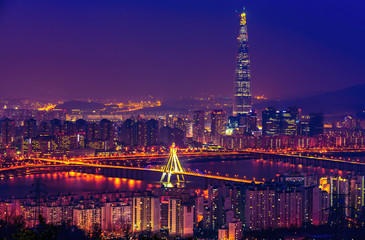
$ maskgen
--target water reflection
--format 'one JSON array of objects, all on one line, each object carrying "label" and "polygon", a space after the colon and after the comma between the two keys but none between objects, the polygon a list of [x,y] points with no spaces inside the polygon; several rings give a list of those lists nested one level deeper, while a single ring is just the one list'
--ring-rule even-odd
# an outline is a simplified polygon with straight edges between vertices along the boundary
[{"label": "water reflection", "polygon": [[[145,173],[144,181],[124,178],[106,176],[99,174],[90,174],[71,171],[67,172],[50,173],[17,177],[2,178],[0,181],[0,198],[9,198],[12,196],[23,197],[31,192],[31,186],[36,177],[40,177],[42,182],[47,186],[46,191],[50,194],[55,194],[59,192],[65,193],[72,192],[78,194],[82,192],[94,192],[113,191],[118,189],[124,191],[140,191],[153,188],[160,185],[158,181],[161,175],[158,173]],[[228,157],[224,159],[212,159],[209,161],[193,162],[183,158],[180,159],[184,168],[197,169],[203,172],[208,172],[221,175],[237,176],[237,178],[263,180],[261,179],[269,180],[274,178],[276,174],[287,172],[306,172],[320,176],[331,175],[335,174],[344,177],[350,172],[334,169],[327,169],[320,167],[308,166],[300,164],[295,164],[256,159],[238,159],[230,160]],[[187,178],[188,184],[205,187],[205,181],[197,178],[194,180]]]},{"label": "water reflection", "polygon": [[106,177],[102,175],[82,173],[70,171],[71,172],[63,172],[42,174],[28,175],[17,177],[11,177],[0,180],[0,198],[9,198],[13,196],[18,197],[23,197],[29,194],[32,189],[31,185],[34,183],[35,178],[41,178],[42,183],[46,185],[45,190],[50,194],[64,193],[73,192],[77,194],[84,192],[98,192],[119,190],[126,191],[141,191],[146,189],[150,189],[154,187],[159,186],[158,182],[145,181],[113,177]]}]

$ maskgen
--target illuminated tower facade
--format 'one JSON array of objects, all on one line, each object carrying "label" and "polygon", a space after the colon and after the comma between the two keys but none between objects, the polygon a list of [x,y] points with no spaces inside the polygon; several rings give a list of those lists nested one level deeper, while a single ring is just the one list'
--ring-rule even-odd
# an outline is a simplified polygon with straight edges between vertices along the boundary
[{"label": "illuminated tower facade", "polygon": [[246,14],[244,11],[240,16],[240,27],[238,39],[238,53],[236,65],[236,74],[234,88],[234,92],[233,113],[234,115],[241,114],[245,114],[249,112],[252,108],[251,99],[251,86],[250,65],[250,61],[248,53],[248,40],[246,18]]}]

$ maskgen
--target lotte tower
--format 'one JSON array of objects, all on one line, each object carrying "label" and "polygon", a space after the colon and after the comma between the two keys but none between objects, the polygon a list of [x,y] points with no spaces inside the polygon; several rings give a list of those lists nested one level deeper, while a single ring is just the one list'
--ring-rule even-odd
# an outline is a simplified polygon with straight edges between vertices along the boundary
[{"label": "lotte tower", "polygon": [[246,14],[244,10],[240,16],[240,27],[238,39],[238,53],[236,65],[236,73],[234,87],[233,115],[242,114],[246,114],[252,109],[251,96],[251,86],[250,65],[250,61],[248,51],[248,40],[246,18]]}]

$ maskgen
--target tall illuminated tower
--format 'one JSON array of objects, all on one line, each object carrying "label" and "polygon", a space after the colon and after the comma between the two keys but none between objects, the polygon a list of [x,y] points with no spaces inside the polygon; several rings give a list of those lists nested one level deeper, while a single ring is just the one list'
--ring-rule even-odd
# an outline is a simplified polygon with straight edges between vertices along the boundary
[{"label": "tall illuminated tower", "polygon": [[236,65],[236,74],[234,88],[234,92],[233,113],[234,115],[241,114],[245,114],[249,112],[252,108],[251,99],[251,86],[250,65],[250,61],[248,53],[248,40],[246,18],[246,14],[244,10],[240,16],[240,27],[238,39],[238,53]]}]

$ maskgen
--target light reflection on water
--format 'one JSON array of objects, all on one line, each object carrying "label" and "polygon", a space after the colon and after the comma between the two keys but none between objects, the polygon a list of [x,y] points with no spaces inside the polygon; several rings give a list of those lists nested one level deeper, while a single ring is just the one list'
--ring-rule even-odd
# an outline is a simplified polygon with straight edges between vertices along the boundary
[{"label": "light reflection on water", "polygon": [[254,159],[256,160],[225,161],[219,162],[210,161],[210,162],[181,163],[187,168],[198,169],[203,172],[208,171],[215,174],[218,172],[222,175],[228,174],[232,177],[236,175],[240,178],[244,178],[251,179],[255,177],[256,180],[269,179],[274,178],[276,174],[280,173],[289,172],[305,172],[319,176],[323,176],[329,174],[338,174],[343,176],[350,172],[344,171],[339,171],[335,169],[327,169],[320,167],[309,166],[305,166],[300,164],[293,164],[281,162],[263,161],[265,160]]},{"label": "light reflection on water", "polygon": [[[159,174],[151,175],[145,173],[145,181],[123,178],[111,177],[95,174],[72,172],[63,172],[34,175],[30,175],[0,179],[0,198],[10,198],[11,196],[22,197],[26,196],[32,189],[31,185],[36,177],[40,177],[42,182],[46,186],[45,190],[50,194],[55,194],[60,192],[65,193],[74,192],[72,193],[113,191],[119,189],[123,191],[141,191],[159,186]],[[184,168],[197,169],[203,172],[208,171],[214,174],[218,172],[221,175],[229,174],[230,178],[237,174],[239,178],[253,179],[260,180],[264,179],[269,180],[275,177],[276,174],[286,172],[306,172],[321,176],[329,174],[337,174],[345,177],[349,172],[332,169],[325,169],[320,167],[306,166],[299,164],[294,164],[279,162],[274,162],[255,159],[212,159],[212,161],[192,162],[187,159],[181,158],[181,163]],[[205,181],[199,178],[192,179],[186,178],[190,185],[197,186],[205,186]]]},{"label": "light reflection on water", "polygon": [[65,193],[74,192],[72,193],[91,192],[96,192],[113,191],[119,189],[123,191],[141,191],[152,188],[160,185],[156,182],[148,182],[139,180],[111,177],[106,177],[102,175],[91,174],[75,172],[58,172],[56,173],[38,174],[7,178],[0,180],[0,197],[4,199],[12,196],[19,197],[24,197],[30,194],[35,178],[40,178],[42,183],[46,185],[43,189],[50,194]]}]

